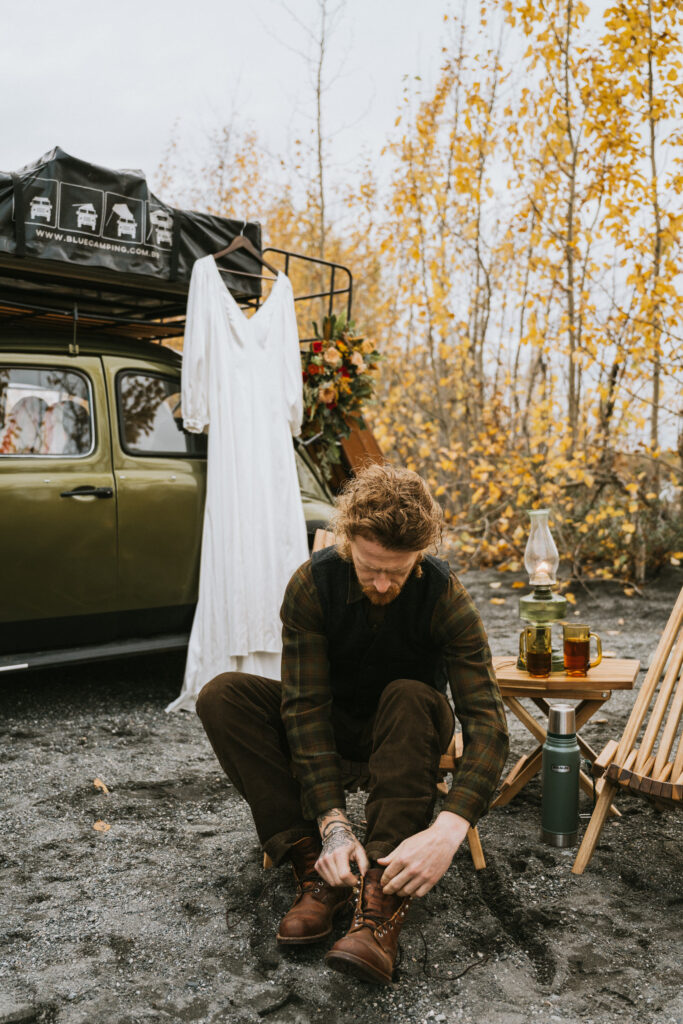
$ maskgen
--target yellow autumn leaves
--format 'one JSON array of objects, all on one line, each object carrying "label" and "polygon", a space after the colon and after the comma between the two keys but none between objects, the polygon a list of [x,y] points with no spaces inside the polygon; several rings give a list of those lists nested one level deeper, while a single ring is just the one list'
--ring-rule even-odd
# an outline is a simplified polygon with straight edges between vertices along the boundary
[{"label": "yellow autumn leaves", "polygon": [[[354,187],[348,181],[325,207],[341,211],[321,235],[318,178],[283,189],[270,156],[254,134],[227,132],[232,152],[203,175],[207,198],[196,204],[229,216],[240,208],[256,211],[271,245],[344,263],[353,272],[354,317],[384,356],[376,383],[377,403],[364,410],[386,455],[424,474],[443,505],[453,540],[464,560],[519,569],[528,530],[527,508],[550,505],[558,547],[570,571],[636,580],[683,549],[681,435],[683,376],[683,303],[681,295],[683,160],[683,6],[666,0],[611,0],[590,12],[587,3],[480,0],[481,24],[447,15],[432,88],[407,82],[393,133],[378,160],[364,166]],[[290,273],[296,295],[319,292],[326,282],[317,269],[293,264]],[[320,318],[319,302],[297,304],[301,336],[310,337],[310,320]],[[335,369],[342,357],[326,345],[321,354],[324,365]],[[332,402],[349,381],[336,380],[323,397]],[[357,372],[368,355],[362,344],[353,352]]]}]

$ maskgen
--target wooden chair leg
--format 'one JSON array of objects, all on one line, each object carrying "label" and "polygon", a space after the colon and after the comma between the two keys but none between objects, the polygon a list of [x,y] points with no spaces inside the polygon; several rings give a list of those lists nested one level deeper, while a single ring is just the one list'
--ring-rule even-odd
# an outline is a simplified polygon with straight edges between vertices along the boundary
[{"label": "wooden chair leg", "polygon": [[617,786],[612,780],[606,779],[598,798],[592,815],[585,833],[572,869],[573,874],[582,874],[589,862],[593,853],[611,805]]},{"label": "wooden chair leg", "polygon": [[476,870],[481,870],[486,867],[486,863],[480,838],[477,826],[470,828],[467,833],[467,838],[472,859]]},{"label": "wooden chair leg", "polygon": [[265,870],[269,869],[273,867],[273,862],[267,853],[263,852],[263,869]]}]

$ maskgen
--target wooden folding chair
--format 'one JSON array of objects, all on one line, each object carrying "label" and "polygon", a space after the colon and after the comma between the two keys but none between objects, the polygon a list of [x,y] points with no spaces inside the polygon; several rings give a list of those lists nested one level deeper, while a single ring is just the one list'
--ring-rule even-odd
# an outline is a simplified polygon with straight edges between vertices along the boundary
[{"label": "wooden folding chair", "polygon": [[[574,874],[581,874],[589,862],[599,837],[610,805],[618,786],[628,787],[630,791],[653,800],[658,807],[672,806],[680,808],[683,798],[683,737],[681,733],[683,705],[683,590],[682,588],[674,608],[658,644],[621,739],[608,743],[593,764],[593,774],[604,777],[604,783],[572,869]],[[636,742],[643,726],[644,731],[639,747]]]}]

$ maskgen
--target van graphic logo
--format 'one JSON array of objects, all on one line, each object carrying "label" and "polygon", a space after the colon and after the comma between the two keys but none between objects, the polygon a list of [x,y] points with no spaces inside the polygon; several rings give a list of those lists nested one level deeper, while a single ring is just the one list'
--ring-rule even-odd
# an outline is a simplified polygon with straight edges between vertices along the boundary
[{"label": "van graphic logo", "polygon": [[104,194],[102,190],[69,182],[60,182],[60,202],[59,227],[63,230],[69,232],[76,231],[91,236],[99,234],[102,223],[104,204]]},{"label": "van graphic logo", "polygon": [[105,211],[102,236],[118,242],[142,242],[144,238],[144,201],[118,194],[107,192],[105,198]]},{"label": "van graphic logo", "polygon": [[95,231],[97,227],[97,212],[93,203],[83,203],[81,204],[74,204],[77,218],[77,225],[79,229],[85,227]]},{"label": "van graphic logo", "polygon": [[[35,177],[24,185],[23,190],[24,209],[23,214],[25,224],[38,227],[55,227],[58,213],[58,183],[55,179],[40,177]],[[16,210],[14,204],[14,197],[12,197],[12,217],[16,219]]]},{"label": "van graphic logo", "polygon": [[41,218],[48,222],[51,220],[52,216],[53,205],[49,198],[44,196],[36,196],[30,201],[29,215],[32,220]]},{"label": "van graphic logo", "polygon": [[137,223],[132,213],[126,204],[114,204],[108,222],[108,223],[114,215],[117,218],[116,227],[117,234],[119,238],[126,236],[135,239],[137,231]]},{"label": "van graphic logo", "polygon": [[170,212],[160,207],[153,208],[150,203],[148,217],[149,225],[147,235],[147,239],[148,243],[161,247],[171,247],[173,239],[173,227],[174,219]]}]

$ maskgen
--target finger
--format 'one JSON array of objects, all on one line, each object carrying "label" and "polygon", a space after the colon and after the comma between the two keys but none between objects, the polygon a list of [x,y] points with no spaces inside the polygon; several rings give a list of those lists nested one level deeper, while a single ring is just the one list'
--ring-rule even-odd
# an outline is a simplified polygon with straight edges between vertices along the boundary
[{"label": "finger", "polygon": [[355,847],[346,847],[335,852],[334,857],[334,869],[335,879],[334,883],[335,887],[352,886],[356,883],[356,878],[351,868],[351,860],[355,851]]},{"label": "finger", "polygon": [[404,864],[399,861],[392,861],[385,869],[381,877],[380,882],[383,889],[402,871],[404,870]]},{"label": "finger", "polygon": [[351,869],[350,869],[343,874],[340,874],[340,881],[336,884],[340,887],[354,887],[357,881],[357,877]]},{"label": "finger", "polygon": [[386,864],[390,863],[393,854],[388,854],[388,855],[376,859],[378,864]]},{"label": "finger", "polygon": [[369,861],[363,846],[359,843],[355,849],[353,857],[361,875],[363,877],[369,868]]},{"label": "finger", "polygon": [[414,879],[413,873],[407,868],[403,869],[395,873],[393,877],[390,877],[387,883],[382,885],[383,892],[386,894],[398,894],[408,886]]},{"label": "finger", "polygon": [[343,854],[341,863],[339,859],[343,851],[337,851],[336,854],[323,856],[316,861],[315,869],[328,884],[334,887],[337,887],[342,884],[340,878],[340,871],[343,873],[348,867],[348,862],[344,863]]},{"label": "finger", "polygon": [[330,885],[333,885],[331,873],[327,862],[319,858],[315,865],[315,869],[322,879]]},{"label": "finger", "polygon": [[[394,894],[403,899],[408,898],[414,898],[420,895],[421,884],[418,879],[412,878],[398,889]],[[425,891],[429,891],[430,886],[427,886]]]}]

